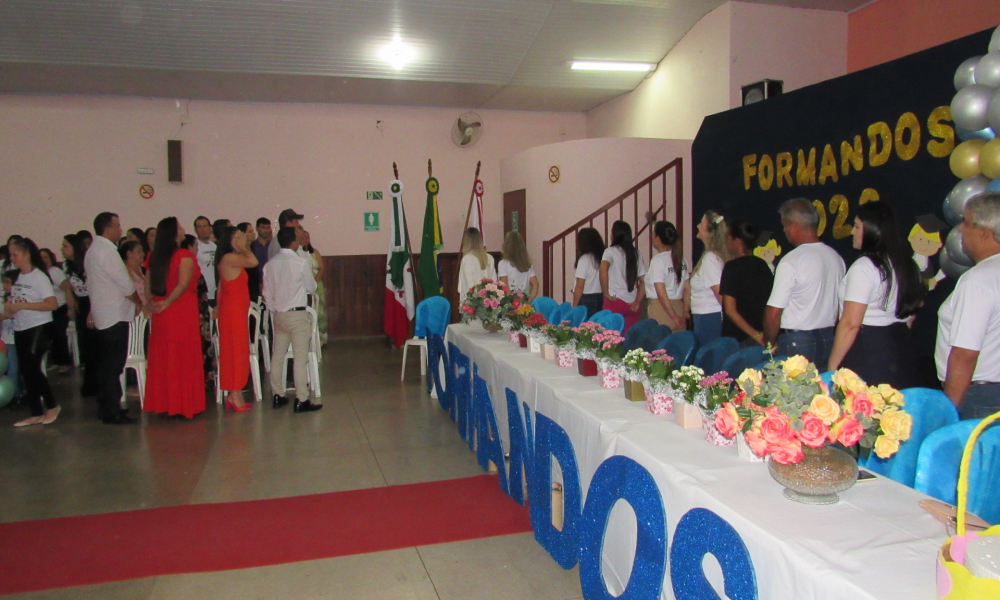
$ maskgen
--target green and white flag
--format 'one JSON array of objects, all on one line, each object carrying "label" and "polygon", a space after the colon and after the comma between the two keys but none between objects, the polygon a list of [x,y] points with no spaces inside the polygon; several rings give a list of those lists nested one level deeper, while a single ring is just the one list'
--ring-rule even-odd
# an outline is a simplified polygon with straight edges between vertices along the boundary
[{"label": "green and white flag", "polygon": [[384,332],[392,337],[397,348],[403,344],[409,335],[409,323],[413,319],[415,310],[414,295],[413,270],[408,249],[408,234],[405,224],[405,216],[402,198],[402,182],[395,180],[390,183],[392,202],[392,214],[389,230],[389,249],[387,257],[384,320]]}]

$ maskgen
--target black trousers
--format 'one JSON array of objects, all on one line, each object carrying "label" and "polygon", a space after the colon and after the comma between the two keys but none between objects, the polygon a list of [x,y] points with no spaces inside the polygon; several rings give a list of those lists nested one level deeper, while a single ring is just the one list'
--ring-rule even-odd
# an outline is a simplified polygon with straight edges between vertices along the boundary
[{"label": "black trousers", "polygon": [[862,326],[858,331],[855,341],[843,359],[841,366],[853,370],[869,385],[888,384],[897,389],[904,389],[912,387],[927,387],[927,373],[921,373],[912,332],[903,322],[885,326]]},{"label": "black trousers", "polygon": [[122,321],[106,329],[96,331],[97,360],[98,414],[101,419],[119,414],[122,395],[120,376],[124,368],[127,357],[129,329],[129,322]]},{"label": "black trousers", "polygon": [[49,330],[50,322],[22,331],[14,331],[19,370],[25,384],[27,401],[31,410],[32,416],[42,416],[46,409],[56,408],[57,403],[52,393],[46,374],[42,371],[41,362],[43,356],[50,346]]},{"label": "black trousers", "polygon": [[96,330],[87,326],[87,318],[90,312],[90,298],[85,296],[77,299],[76,316],[76,325],[80,355],[83,371],[81,393],[87,396],[96,395],[98,389],[97,382],[98,365],[97,365]]},{"label": "black trousers", "polygon": [[53,312],[53,320],[50,326],[51,327],[52,347],[50,354],[50,358],[53,363],[60,366],[73,366],[72,357],[68,346],[67,329],[69,324],[68,311],[68,306],[64,305]]}]

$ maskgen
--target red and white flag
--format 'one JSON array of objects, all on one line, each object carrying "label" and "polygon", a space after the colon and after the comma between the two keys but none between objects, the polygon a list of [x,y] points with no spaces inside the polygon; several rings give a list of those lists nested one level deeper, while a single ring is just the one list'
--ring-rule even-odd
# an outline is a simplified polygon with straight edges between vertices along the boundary
[{"label": "red and white flag", "polygon": [[393,338],[395,347],[402,347],[409,335],[409,325],[414,316],[415,309],[414,296],[414,276],[409,252],[408,235],[405,225],[405,218],[402,199],[402,183],[395,179],[390,185],[390,191],[392,198],[393,213],[390,222],[389,236],[390,244],[387,257],[384,320],[384,332]]},{"label": "red and white flag", "polygon": [[483,240],[484,247],[488,247],[485,238],[483,208],[483,199],[484,187],[481,180],[476,179],[474,183],[474,199],[472,203],[471,213],[468,220],[468,227],[478,229]]}]

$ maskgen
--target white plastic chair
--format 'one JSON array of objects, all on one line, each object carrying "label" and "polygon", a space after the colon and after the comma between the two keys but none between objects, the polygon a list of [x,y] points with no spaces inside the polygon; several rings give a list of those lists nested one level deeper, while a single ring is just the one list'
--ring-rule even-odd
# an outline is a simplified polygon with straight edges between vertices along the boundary
[{"label": "white plastic chair", "polygon": [[[308,355],[308,384],[313,398],[319,398],[321,395],[318,366],[320,353],[320,341],[318,329],[318,316],[315,310],[311,307],[306,307],[306,311],[311,320],[311,328],[310,345]],[[287,381],[287,377],[288,361],[294,358],[293,348],[290,344],[281,366],[281,377],[282,381]],[[286,388],[288,389],[294,389],[294,387]]]},{"label": "white plastic chair", "polygon": [[250,371],[253,387],[253,391],[256,399],[259,403],[262,399],[261,377],[260,373],[258,347],[258,339],[261,335],[261,314],[260,309],[257,304],[251,303],[248,314],[248,324],[251,319],[254,326],[251,330],[249,343],[250,353]]},{"label": "white plastic chair", "polygon": [[413,337],[405,341],[403,348],[403,355],[401,371],[401,381],[405,380],[406,363],[407,351],[410,346],[417,346],[420,351],[420,361],[421,377],[426,376],[426,364],[428,360],[427,340],[424,338]]},{"label": "white plastic chair", "polygon": [[80,366],[80,352],[75,321],[76,320],[70,320],[67,329],[67,338],[69,347],[72,357],[74,367]]},{"label": "white plastic chair", "polygon": [[130,368],[135,372],[141,407],[144,403],[145,380],[147,361],[145,354],[145,332],[148,321],[144,314],[140,313],[129,324],[128,351],[125,366],[120,377],[120,381],[122,389],[121,405],[124,407],[126,403],[126,373]]},{"label": "white plastic chair", "polygon": [[219,351],[219,340],[218,321],[213,319],[211,322],[211,341],[213,346],[215,359],[213,373],[216,402],[221,405],[223,398],[223,393],[221,389],[220,382]]},{"label": "white plastic chair", "polygon": [[258,307],[260,318],[258,329],[259,333],[257,337],[259,344],[258,352],[262,356],[264,364],[265,370],[268,374],[271,370],[271,358],[270,339],[273,315],[266,307],[262,296]]}]

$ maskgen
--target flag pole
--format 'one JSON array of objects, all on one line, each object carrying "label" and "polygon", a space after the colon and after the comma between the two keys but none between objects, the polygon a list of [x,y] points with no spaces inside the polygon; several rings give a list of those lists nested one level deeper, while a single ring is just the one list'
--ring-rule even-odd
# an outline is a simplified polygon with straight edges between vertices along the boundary
[{"label": "flag pole", "polygon": [[462,232],[462,237],[459,249],[460,260],[461,258],[461,252],[464,245],[464,241],[466,237],[466,234],[475,196],[475,184],[479,177],[481,165],[481,161],[477,161],[476,169],[468,206]]},{"label": "flag pole", "polygon": [[[405,207],[402,199],[402,195],[400,195],[400,209],[403,219],[403,223],[404,237],[406,241],[406,249],[412,272],[413,257],[410,245],[410,243],[407,223],[406,220]],[[394,179],[399,181],[398,168],[395,161],[391,164],[393,165]],[[415,277],[413,277],[414,283],[417,283]],[[404,270],[404,277],[406,276]]]}]

